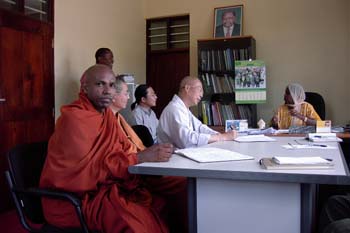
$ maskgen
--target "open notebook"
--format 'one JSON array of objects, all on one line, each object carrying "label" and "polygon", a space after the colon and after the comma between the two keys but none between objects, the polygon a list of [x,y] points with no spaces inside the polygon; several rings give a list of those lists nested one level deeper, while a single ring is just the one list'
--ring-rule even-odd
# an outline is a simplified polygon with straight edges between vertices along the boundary
[{"label": "open notebook", "polygon": [[199,147],[200,148],[191,148],[181,149],[175,150],[175,153],[181,155],[198,162],[215,162],[230,161],[247,160],[254,159],[254,157],[238,153],[233,151],[217,148],[212,148],[214,147],[206,148],[208,147],[203,148]]}]

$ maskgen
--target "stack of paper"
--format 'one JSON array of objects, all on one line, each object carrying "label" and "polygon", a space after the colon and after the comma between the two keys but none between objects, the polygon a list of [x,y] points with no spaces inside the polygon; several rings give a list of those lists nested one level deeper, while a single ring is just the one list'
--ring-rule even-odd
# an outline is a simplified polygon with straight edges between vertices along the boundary
[{"label": "stack of paper", "polygon": [[200,148],[195,148],[179,149],[174,152],[177,154],[179,154],[195,161],[200,162],[214,162],[229,161],[248,160],[253,159],[255,158],[247,155],[244,155],[236,152],[223,149],[210,147],[211,148],[204,148],[198,147]]},{"label": "stack of paper", "polygon": [[272,158],[275,163],[280,164],[294,164],[298,165],[299,164],[303,165],[320,164],[328,164],[332,163],[330,161],[320,157],[314,156],[316,157],[286,157],[276,156]]},{"label": "stack of paper", "polygon": [[308,138],[310,141],[317,142],[339,142],[343,140],[339,138],[338,138],[335,133],[310,133],[308,134]]},{"label": "stack of paper", "polygon": [[279,169],[329,169],[333,168],[334,164],[331,160],[315,156],[316,157],[289,157],[275,156],[277,157],[268,158],[264,158],[260,160],[260,164],[266,169],[278,170]]}]

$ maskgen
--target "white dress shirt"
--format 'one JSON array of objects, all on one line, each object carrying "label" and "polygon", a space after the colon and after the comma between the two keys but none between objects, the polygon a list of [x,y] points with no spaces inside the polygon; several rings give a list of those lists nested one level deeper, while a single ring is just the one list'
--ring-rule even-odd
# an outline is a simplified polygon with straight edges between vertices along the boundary
[{"label": "white dress shirt", "polygon": [[226,38],[226,36],[228,32],[230,37],[231,36],[234,28],[234,25],[230,27],[223,27],[224,31],[224,35]]},{"label": "white dress shirt", "polygon": [[195,147],[200,146],[208,144],[209,139],[212,134],[217,134],[218,132],[214,131],[197,119],[185,105],[183,101],[175,94],[173,98],[168,104],[163,111],[159,120],[159,124],[157,129],[158,143],[171,143],[177,148],[184,149],[182,148]]},{"label": "white dress shirt", "polygon": [[146,126],[149,130],[152,136],[154,143],[157,143],[157,130],[158,122],[159,122],[156,116],[156,115],[152,109],[148,109],[143,107],[139,105],[136,105],[135,109],[132,112],[137,124]]}]

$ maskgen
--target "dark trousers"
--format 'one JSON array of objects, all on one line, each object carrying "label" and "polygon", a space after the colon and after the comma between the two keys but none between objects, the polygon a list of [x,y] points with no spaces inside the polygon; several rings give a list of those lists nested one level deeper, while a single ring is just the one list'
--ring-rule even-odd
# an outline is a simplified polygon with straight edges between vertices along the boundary
[{"label": "dark trousers", "polygon": [[319,222],[319,233],[350,233],[350,195],[338,195],[330,197],[321,212]]}]

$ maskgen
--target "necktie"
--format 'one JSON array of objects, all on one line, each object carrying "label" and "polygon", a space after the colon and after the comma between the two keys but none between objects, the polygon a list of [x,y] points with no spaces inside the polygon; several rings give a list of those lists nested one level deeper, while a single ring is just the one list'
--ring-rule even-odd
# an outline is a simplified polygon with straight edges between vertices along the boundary
[{"label": "necktie", "polygon": [[230,37],[231,36],[230,29],[231,28],[228,28],[226,33],[225,37]]}]

